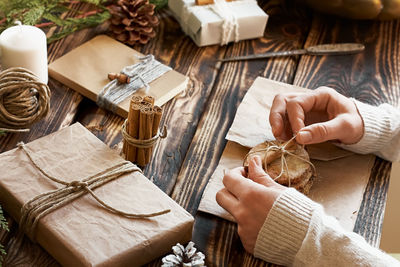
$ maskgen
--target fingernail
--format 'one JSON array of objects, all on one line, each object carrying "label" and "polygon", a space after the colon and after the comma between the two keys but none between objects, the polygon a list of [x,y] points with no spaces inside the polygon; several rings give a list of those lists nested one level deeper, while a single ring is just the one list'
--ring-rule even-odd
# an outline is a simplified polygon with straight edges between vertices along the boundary
[{"label": "fingernail", "polygon": [[312,140],[312,136],[310,132],[306,131],[299,131],[297,134],[298,137],[302,143],[307,143],[311,141]]}]

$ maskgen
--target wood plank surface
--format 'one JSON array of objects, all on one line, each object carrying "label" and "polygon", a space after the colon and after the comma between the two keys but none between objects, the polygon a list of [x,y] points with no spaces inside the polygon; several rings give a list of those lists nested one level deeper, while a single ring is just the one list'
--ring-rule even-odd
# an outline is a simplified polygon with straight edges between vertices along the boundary
[{"label": "wood plank surface", "polygon": [[[316,14],[315,13],[305,46],[309,46],[324,43],[349,42],[363,43],[366,48],[364,53],[350,56],[337,56],[325,57],[303,56],[298,66],[293,84],[313,89],[323,86],[328,86],[349,97],[374,105],[378,105],[382,103],[388,103],[399,107],[400,101],[399,95],[400,73],[399,51],[400,35],[400,21],[354,21]],[[373,168],[363,199],[354,230],[366,238],[374,247],[379,245],[381,226],[391,165],[388,161],[377,159]]]},{"label": "wood plank surface", "polygon": [[[201,119],[178,177],[172,196],[176,201],[195,216],[195,223],[193,239],[201,251],[205,252],[207,256],[206,266],[242,266],[267,265],[262,261],[256,259],[244,251],[236,231],[236,225],[221,219],[201,213],[196,213],[203,191],[218,162],[226,143],[225,135],[232,122],[238,106],[242,98],[257,76],[262,75],[269,78],[289,83],[292,82],[296,69],[298,58],[279,58],[267,60],[259,60],[225,63],[222,67]],[[274,50],[287,50],[301,48],[308,30],[310,22],[307,18],[307,13],[303,8],[295,6],[290,2],[286,2],[283,7],[279,1],[270,1],[263,5],[263,9],[271,15],[265,37],[259,40],[247,41],[228,46],[227,56],[257,53]]]},{"label": "wood plank surface", "polygon": [[[161,125],[168,126],[169,136],[156,145],[151,163],[144,169],[145,175],[186,209],[195,216],[193,239],[198,249],[206,254],[206,266],[265,266],[269,265],[245,252],[238,237],[235,224],[197,211],[203,191],[218,162],[226,143],[225,135],[231,124],[240,101],[257,76],[261,76],[310,88],[329,86],[344,94],[372,104],[387,102],[400,107],[399,91],[400,79],[399,47],[400,21],[352,21],[313,13],[296,2],[288,0],[259,1],[260,5],[270,16],[264,37],[256,40],[244,41],[226,46],[211,46],[199,48],[183,33],[179,25],[167,9],[159,12],[160,23],[157,36],[146,45],[132,47],[144,54],[153,53],[157,59],[189,77],[190,81],[187,90],[165,105]],[[85,98],[50,78],[49,85],[52,92],[50,116],[33,127],[31,132],[26,134],[9,134],[0,138],[0,153],[14,148],[18,141],[28,142],[79,121],[109,146],[120,150],[122,142],[120,129],[123,122],[122,118],[97,107],[95,103]],[[373,168],[354,230],[363,235],[372,245],[377,245],[380,235],[381,223],[386,194],[390,164],[378,158]],[[366,53],[352,56],[322,57],[303,56],[216,64],[215,59],[230,56],[303,48],[317,43],[361,42],[366,45]],[[12,241],[18,229],[18,225],[7,216],[11,232],[0,231],[0,242],[5,245],[8,252],[4,266],[60,266],[57,262],[40,247],[25,238],[22,247],[13,246]],[[48,61],[52,61],[107,29],[107,24],[96,28],[80,31],[48,46]],[[87,9],[87,5],[74,3],[74,7],[83,11]],[[47,32],[48,36],[57,32],[59,28],[54,28]],[[148,266],[160,266],[159,258]],[[73,17],[75,13],[67,13],[64,17]]]}]

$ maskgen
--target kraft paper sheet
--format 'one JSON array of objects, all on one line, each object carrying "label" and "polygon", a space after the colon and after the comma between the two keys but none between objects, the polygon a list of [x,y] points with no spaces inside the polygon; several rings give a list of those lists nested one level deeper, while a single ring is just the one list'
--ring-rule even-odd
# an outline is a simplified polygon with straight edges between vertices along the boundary
[{"label": "kraft paper sheet", "polygon": [[[102,89],[109,81],[107,77],[108,73],[118,73],[126,66],[132,65],[138,62],[142,54],[127,46],[105,35],[99,35],[54,61],[49,66],[49,75],[69,87],[75,90],[91,100],[96,101],[97,96]],[[152,95],[155,99],[155,105],[161,106],[181,92],[186,88],[188,81],[187,77],[173,70],[171,70],[150,83],[150,90],[146,93],[141,89],[133,95]],[[128,113],[130,96],[118,105],[116,114],[126,118]]]},{"label": "kraft paper sheet", "polygon": [[382,228],[382,234],[380,244],[380,248],[385,251],[389,253],[394,253],[400,256],[400,229],[399,225],[400,219],[400,211],[398,207],[400,200],[400,162],[393,162],[392,166],[389,185],[388,190],[386,203],[384,216]]},{"label": "kraft paper sheet", "polygon": [[[217,167],[209,181],[202,198],[199,209],[201,211],[213,214],[231,221],[235,220],[228,212],[218,205],[215,199],[216,193],[223,188],[222,178],[224,170],[242,166],[244,157],[252,147],[266,140],[274,140],[268,118],[272,102],[276,94],[291,92],[306,92],[307,89],[258,77],[248,91],[238,109],[231,127],[226,137],[228,141]],[[329,143],[308,146],[309,153],[318,175],[310,191],[309,197],[315,201],[323,205],[327,214],[336,217],[345,229],[352,231],[375,158],[373,155],[360,155],[341,149]]]},{"label": "kraft paper sheet", "polygon": [[[194,218],[138,171],[125,175],[94,190],[101,199],[115,208],[128,212],[141,213],[155,212],[166,209],[171,209],[170,213],[147,219],[130,219],[108,212],[97,203],[91,195],[87,194],[40,219],[36,234],[37,242],[64,266],[140,266],[170,251],[171,246],[179,242],[184,243],[190,240]],[[80,124],[75,124],[55,133],[32,142],[26,145],[39,165],[50,174],[66,181],[80,180],[123,161],[116,152],[110,149]],[[31,163],[20,148],[0,154],[0,191],[0,203],[18,223],[22,205],[38,194],[59,188],[61,186],[45,178]]]}]

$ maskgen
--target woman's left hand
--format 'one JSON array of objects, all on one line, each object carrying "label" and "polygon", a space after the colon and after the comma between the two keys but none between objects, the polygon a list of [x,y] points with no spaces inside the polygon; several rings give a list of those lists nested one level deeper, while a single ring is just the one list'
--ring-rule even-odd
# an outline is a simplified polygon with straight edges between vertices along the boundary
[{"label": "woman's left hand", "polygon": [[229,212],[235,219],[238,225],[238,233],[244,247],[249,253],[253,254],[258,234],[266,219],[275,201],[286,188],[272,180],[270,176],[263,170],[260,156],[255,156],[250,160],[247,175],[243,167],[236,168],[225,173],[223,180],[224,188],[217,193],[216,198],[218,204]]}]

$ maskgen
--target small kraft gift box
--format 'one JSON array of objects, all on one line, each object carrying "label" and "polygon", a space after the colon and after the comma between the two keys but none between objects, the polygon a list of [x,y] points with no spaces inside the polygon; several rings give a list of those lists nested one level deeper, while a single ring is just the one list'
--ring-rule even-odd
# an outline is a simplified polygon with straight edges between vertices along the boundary
[{"label": "small kraft gift box", "polygon": [[258,38],[263,36],[268,18],[268,15],[260,8],[255,0],[241,0],[225,2],[224,0],[214,0],[214,3],[206,5],[200,5],[196,4],[195,0],[169,0],[168,5],[174,16],[180,24],[184,32],[191,37],[198,46],[204,46],[218,44],[225,45],[232,41],[237,42],[242,40]]},{"label": "small kraft gift box", "polygon": [[19,144],[16,149],[0,154],[0,202],[5,210],[20,224],[20,228],[34,241],[38,243],[60,263],[64,266],[140,266],[169,252],[171,247],[177,243],[185,243],[190,240],[194,220],[192,216],[144,176],[137,166],[123,159],[113,150],[108,147],[81,125],[78,123],[27,144]]}]

